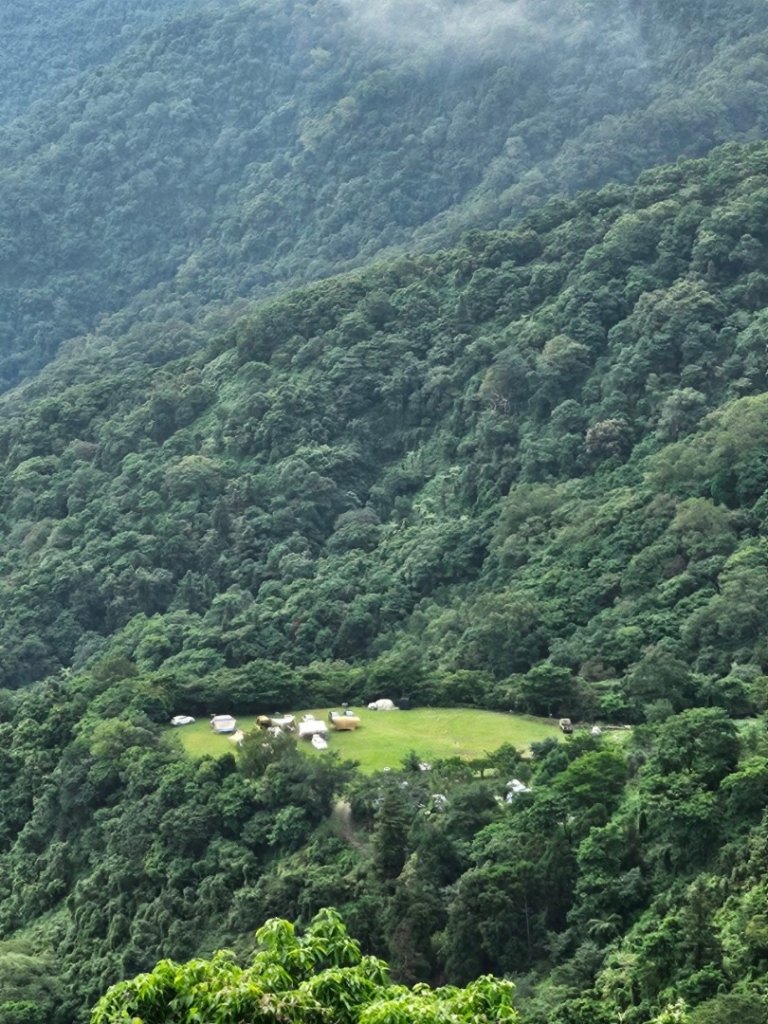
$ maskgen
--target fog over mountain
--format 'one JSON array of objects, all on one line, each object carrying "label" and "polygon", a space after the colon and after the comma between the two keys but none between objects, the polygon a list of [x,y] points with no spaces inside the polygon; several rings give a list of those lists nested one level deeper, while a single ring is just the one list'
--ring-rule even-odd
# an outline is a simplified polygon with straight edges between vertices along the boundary
[{"label": "fog over mountain", "polygon": [[480,0],[476,3],[457,0],[375,0],[371,3],[361,3],[356,0],[340,0],[356,31],[380,43],[436,55],[449,50],[457,59],[483,53],[505,51],[512,60],[516,42],[536,40],[543,46],[555,41],[570,45],[610,37],[613,44],[626,47],[628,54],[632,51],[639,66],[643,61],[643,44],[631,6],[617,4],[611,9],[603,7],[597,18],[587,5],[536,3],[530,0]]}]

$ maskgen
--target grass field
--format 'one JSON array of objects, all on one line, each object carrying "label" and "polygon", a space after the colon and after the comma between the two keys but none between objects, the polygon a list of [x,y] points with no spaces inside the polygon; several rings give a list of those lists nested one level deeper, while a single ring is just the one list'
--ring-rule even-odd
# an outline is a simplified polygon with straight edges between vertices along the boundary
[{"label": "grass field", "polygon": [[[329,750],[337,751],[343,758],[358,760],[363,771],[373,771],[388,767],[397,768],[408,753],[414,751],[425,761],[455,756],[471,759],[492,751],[508,742],[524,751],[531,743],[561,736],[557,723],[508,714],[469,709],[419,708],[407,711],[377,712],[355,709],[361,720],[361,728],[355,732],[329,733]],[[207,721],[201,720],[191,725],[175,730],[188,753],[196,758],[208,754],[216,756],[232,749],[231,741],[226,737],[213,734]],[[255,716],[238,717],[238,728],[246,732],[255,726]],[[306,713],[325,719],[328,713],[326,708],[295,711],[297,718]],[[311,756],[324,756],[303,741],[300,746]]]}]

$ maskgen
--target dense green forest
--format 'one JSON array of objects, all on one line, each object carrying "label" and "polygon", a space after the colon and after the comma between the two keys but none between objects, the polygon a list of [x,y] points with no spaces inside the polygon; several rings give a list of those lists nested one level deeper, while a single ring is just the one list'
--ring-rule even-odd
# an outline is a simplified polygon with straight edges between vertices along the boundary
[{"label": "dense green forest", "polygon": [[318,697],[341,677],[352,699],[371,686],[393,685],[423,703],[437,698],[556,715],[567,712],[629,722],[694,705],[723,705],[738,716],[762,709],[766,699],[766,555],[762,532],[766,481],[764,301],[768,211],[765,144],[646,174],[636,187],[613,187],[573,203],[553,202],[515,231],[468,235],[459,249],[394,262],[323,282],[260,306],[190,355],[178,357],[176,328],[66,358],[0,404],[2,683],[10,689],[107,654],[131,658],[141,671],[162,671],[202,711],[245,670],[259,705],[265,678],[289,701],[285,680],[317,662]]},{"label": "dense green forest", "polygon": [[305,935],[298,937],[291,923],[274,918],[259,930],[257,937],[262,947],[244,971],[230,955],[220,953],[210,961],[179,965],[164,960],[150,976],[116,986],[101,1002],[94,1014],[94,1024],[109,1024],[137,1011],[146,1024],[187,1024],[192,1013],[212,1015],[219,1021],[225,1016],[301,1024],[322,1024],[329,1020],[342,1024],[446,1024],[463,1021],[485,1024],[518,1024],[519,1018],[512,1005],[513,986],[508,982],[488,977],[471,982],[465,990],[445,986],[433,991],[422,983],[415,991],[391,983],[387,964],[377,958],[361,955],[360,944],[350,939],[338,914],[325,908],[313,919]]},{"label": "dense green forest", "polygon": [[[228,946],[248,964],[255,930],[272,915],[307,923],[323,906],[336,905],[365,953],[387,960],[398,982],[464,985],[487,973],[516,981],[515,1010],[524,1024],[765,1023],[768,626],[766,619],[766,245],[768,241],[768,145],[759,142],[645,173],[638,182],[547,204],[511,231],[470,232],[455,249],[387,261],[258,304],[235,323],[136,329],[111,344],[71,347],[36,378],[1,399],[2,742],[0,802],[0,1022],[80,1024],[106,988],[169,957],[180,962]],[[306,758],[290,740],[249,737],[239,753],[194,761],[164,724],[171,714],[362,702],[386,691],[418,703],[469,704],[636,727],[535,745],[529,759],[509,746],[469,764],[447,760],[420,772],[418,750],[398,770],[365,777],[336,758]],[[219,953],[203,971],[241,970]],[[531,792],[507,799],[511,777],[525,780]]]},{"label": "dense green forest", "polygon": [[[7,386],[46,363],[62,342],[94,329],[117,338],[134,322],[189,321],[212,303],[226,310],[235,302],[364,262],[385,251],[453,243],[465,227],[509,225],[549,196],[634,177],[641,169],[679,156],[703,154],[720,142],[766,136],[768,11],[761,0],[630,4],[610,0],[414,5],[398,0],[369,5],[316,0],[223,3],[38,3],[10,5],[0,19],[19,41],[5,59],[9,100],[21,116],[0,129],[0,385]],[[39,99],[33,110],[23,108],[32,77]]]},{"label": "dense green forest", "polygon": [[81,0],[68,0],[64,3],[53,3],[48,0],[4,0],[0,13],[0,36],[13,45],[5,45],[0,52],[0,78],[4,85],[0,99],[0,122],[6,122],[28,111],[34,102],[46,99],[52,92],[85,70],[106,64],[129,47],[138,44],[142,31],[184,10],[225,5],[226,0]]},{"label": "dense green forest", "polygon": [[[5,1024],[86,1021],[86,1009],[112,983],[153,967],[158,958],[185,960],[230,945],[238,958],[214,956],[214,967],[250,960],[254,930],[276,913],[308,921],[329,902],[339,906],[366,954],[386,957],[398,982],[469,985],[481,974],[512,975],[523,1024],[645,1024],[656,1019],[684,1024],[764,1024],[767,739],[764,719],[739,732],[721,709],[695,708],[639,729],[623,745],[584,733],[565,743],[540,743],[529,761],[509,746],[475,763],[445,761],[422,773],[416,754],[398,771],[365,777],[329,757],[309,758],[293,742],[250,737],[239,754],[193,762],[150,720],[157,703],[157,683],[112,660],[68,681],[32,688],[6,701],[2,792],[3,850],[0,869],[8,883],[0,914],[6,940],[0,945],[1,1019]],[[120,1005],[139,1016],[136,999],[156,1002],[158,1015],[140,1020],[192,1024],[195,1002],[175,1001],[183,979],[161,965],[153,989],[142,981],[107,1000],[93,1021],[121,1024]],[[524,777],[531,792],[504,801],[506,779]],[[692,1010],[669,1018],[663,1009],[678,1002]],[[200,966],[190,968],[187,985],[205,978]],[[173,997],[177,1016],[159,1015]]]},{"label": "dense green forest", "polygon": [[[763,0],[536,0],[374,0],[9,0],[0,11],[0,80],[0,955],[0,1024],[239,1024],[245,1019],[360,1024],[768,1024],[768,130],[768,7]],[[362,703],[385,695],[423,705],[480,708],[575,720],[573,736],[424,766],[418,749],[391,770],[367,775],[335,756],[307,756],[291,738],[255,733],[218,758],[191,758],[167,723],[173,714],[252,713]]]}]

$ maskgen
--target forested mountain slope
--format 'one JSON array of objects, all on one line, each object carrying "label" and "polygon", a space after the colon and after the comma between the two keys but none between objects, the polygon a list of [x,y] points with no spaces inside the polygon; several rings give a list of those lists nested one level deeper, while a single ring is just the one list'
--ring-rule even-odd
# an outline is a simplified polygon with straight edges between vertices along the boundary
[{"label": "forested mountain slope", "polygon": [[[758,0],[735,0],[726,7],[699,0],[683,4],[590,2],[408,4],[402,0],[367,5],[318,0],[190,5],[125,49],[115,41],[118,11],[102,4],[104,54],[116,50],[109,65],[87,69],[103,50],[71,57],[84,70],[0,132],[0,379],[4,387],[48,361],[61,342],[91,329],[103,314],[124,313],[99,329],[119,337],[132,321],[193,320],[209,304],[224,305],[362,262],[387,249],[455,241],[462,227],[511,222],[549,196],[633,176],[644,167],[682,155],[697,155],[728,139],[765,136],[768,11]],[[69,52],[69,28],[88,16],[90,6],[70,3],[55,24],[35,5],[12,22],[18,37],[39,40],[30,12],[42,13],[55,34],[48,63],[56,70],[66,58],[55,53],[55,39]],[[133,31],[174,5],[150,10],[139,3],[120,10]]]},{"label": "forested mountain slope", "polygon": [[105,64],[135,42],[143,30],[187,8],[216,5],[210,0],[65,0],[4,0],[0,12],[0,36],[4,42],[0,55],[0,79],[4,83],[0,101],[0,122],[7,121],[26,112],[34,102],[43,99],[56,87],[86,69]]},{"label": "forested mountain slope", "polygon": [[[485,971],[516,976],[523,1024],[764,1023],[768,655],[766,516],[768,144],[756,143],[644,173],[639,182],[544,205],[513,231],[470,232],[455,249],[386,261],[255,305],[232,325],[135,327],[124,338],[68,348],[36,378],[0,399],[0,574],[2,682],[0,697],[0,1022],[78,1024],[106,987],[169,956],[185,958],[231,944],[244,951],[254,928],[273,914],[306,920],[322,905],[338,903],[365,949],[387,957],[400,979],[465,982]],[[386,691],[423,703],[472,704],[638,726],[625,745],[584,733],[567,744],[541,743],[528,763],[509,747],[470,765],[447,762],[421,773],[417,751],[400,771],[364,778],[332,759],[303,757],[290,742],[250,740],[240,755],[192,761],[164,725],[177,710],[255,712],[363,701]],[[506,802],[505,781],[527,778],[532,792]],[[349,820],[332,813],[340,792],[348,803]]]},{"label": "forested mountain slope", "polygon": [[[444,697],[547,713],[571,710],[637,720],[655,699],[681,706],[724,701],[736,711],[756,706],[749,673],[760,675],[766,659],[764,495],[768,474],[765,452],[765,246],[768,236],[765,144],[646,174],[636,187],[613,187],[575,202],[550,204],[513,233],[470,234],[460,249],[394,262],[322,283],[258,307],[191,357],[174,358],[176,331],[151,333],[62,360],[2,402],[0,499],[3,684],[12,688],[112,649],[148,668],[206,677],[263,659],[296,667],[318,661],[372,662],[425,700],[437,689]],[[664,682],[666,663],[678,682],[674,691]]]}]

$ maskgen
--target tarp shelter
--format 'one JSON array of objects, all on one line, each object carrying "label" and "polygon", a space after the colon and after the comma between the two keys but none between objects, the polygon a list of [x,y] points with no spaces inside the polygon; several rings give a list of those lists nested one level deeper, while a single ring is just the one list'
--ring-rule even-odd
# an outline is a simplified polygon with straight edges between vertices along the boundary
[{"label": "tarp shelter", "polygon": [[530,788],[521,781],[515,778],[513,778],[508,782],[506,787],[509,792],[514,794],[527,793],[531,792]]},{"label": "tarp shelter", "polygon": [[310,738],[315,735],[325,735],[329,729],[325,721],[313,718],[306,718],[298,723],[298,733],[300,738]]}]

